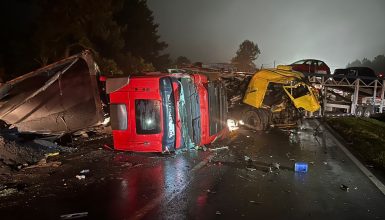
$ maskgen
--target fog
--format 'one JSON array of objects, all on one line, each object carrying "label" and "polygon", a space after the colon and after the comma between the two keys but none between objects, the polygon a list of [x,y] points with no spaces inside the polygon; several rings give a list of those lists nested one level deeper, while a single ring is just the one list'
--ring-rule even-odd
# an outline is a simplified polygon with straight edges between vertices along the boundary
[{"label": "fog", "polygon": [[167,51],[174,58],[181,55],[186,56],[192,61],[213,62],[229,62],[234,55],[239,45],[243,40],[248,39],[256,42],[261,50],[261,54],[255,63],[259,66],[273,66],[274,62],[278,64],[287,64],[305,58],[312,58],[324,60],[331,68],[345,67],[348,62],[365,57],[371,59],[377,55],[385,53],[385,0],[325,0],[321,1],[305,0],[215,0],[206,1],[202,0],[148,0],[148,5],[154,13],[155,22],[159,24],[159,33],[162,39],[169,44]]}]

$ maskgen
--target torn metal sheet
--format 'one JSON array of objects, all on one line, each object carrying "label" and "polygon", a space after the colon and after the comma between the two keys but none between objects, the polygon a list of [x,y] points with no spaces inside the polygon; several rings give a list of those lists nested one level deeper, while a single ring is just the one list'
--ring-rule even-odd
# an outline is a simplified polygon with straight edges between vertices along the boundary
[{"label": "torn metal sheet", "polygon": [[73,132],[82,129],[101,124],[104,120],[104,114],[102,109],[102,105],[98,80],[99,70],[91,55],[87,50],[77,55],[67,58],[34,71],[9,81],[0,88],[0,119],[16,128],[21,132],[29,132],[33,133],[57,135]]}]

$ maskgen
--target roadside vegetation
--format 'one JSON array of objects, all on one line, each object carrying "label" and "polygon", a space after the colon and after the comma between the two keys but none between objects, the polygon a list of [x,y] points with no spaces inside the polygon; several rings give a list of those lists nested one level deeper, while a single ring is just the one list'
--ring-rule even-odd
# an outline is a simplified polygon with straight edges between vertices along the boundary
[{"label": "roadside vegetation", "polygon": [[374,119],[366,118],[360,118],[348,117],[346,118],[331,118],[327,119],[328,124],[344,138],[348,142],[350,147],[360,155],[366,162],[371,163],[380,169],[385,170],[385,122],[379,121]]}]

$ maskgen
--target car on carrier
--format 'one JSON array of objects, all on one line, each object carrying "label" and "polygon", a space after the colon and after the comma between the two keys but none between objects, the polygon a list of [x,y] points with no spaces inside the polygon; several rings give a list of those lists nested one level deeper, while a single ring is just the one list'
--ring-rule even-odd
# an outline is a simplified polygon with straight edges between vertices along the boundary
[{"label": "car on carrier", "polygon": [[292,67],[292,70],[298,71],[304,73],[311,73],[326,74],[330,74],[330,69],[326,63],[320,60],[312,59],[303,59],[305,60],[300,60],[289,65],[290,66]]},{"label": "car on carrier", "polygon": [[358,78],[359,78],[366,84],[368,84],[377,79],[381,79],[381,76],[376,74],[374,70],[368,67],[348,67],[350,68],[340,69],[336,69],[333,74],[335,79],[341,79],[345,76],[349,82],[352,83]]}]

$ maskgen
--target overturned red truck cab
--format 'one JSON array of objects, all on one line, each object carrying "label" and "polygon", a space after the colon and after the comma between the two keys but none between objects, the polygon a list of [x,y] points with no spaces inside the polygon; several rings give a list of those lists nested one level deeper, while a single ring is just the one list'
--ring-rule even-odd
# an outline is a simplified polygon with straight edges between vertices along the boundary
[{"label": "overturned red truck cab", "polygon": [[210,143],[227,131],[226,120],[227,107],[225,90],[222,82],[209,82],[204,74],[176,74],[150,73],[139,76],[134,76],[123,78],[113,78],[107,79],[107,90],[110,96],[110,106],[111,124],[113,132],[114,148],[118,150],[142,152],[163,152],[174,151],[183,147],[202,146]]}]

